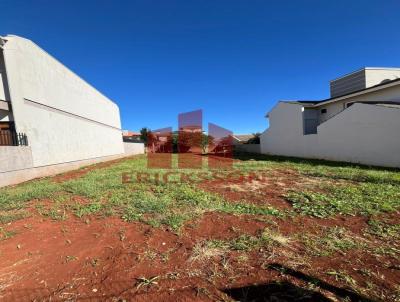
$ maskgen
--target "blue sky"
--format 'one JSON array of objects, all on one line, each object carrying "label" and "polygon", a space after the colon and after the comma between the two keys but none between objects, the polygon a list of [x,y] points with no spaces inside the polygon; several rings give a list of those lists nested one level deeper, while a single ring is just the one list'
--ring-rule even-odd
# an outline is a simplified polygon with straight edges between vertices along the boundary
[{"label": "blue sky", "polygon": [[224,0],[95,1],[39,1],[0,0],[0,35],[15,34],[31,39],[119,105],[124,129],[137,130],[144,126],[154,129],[171,126],[176,127],[178,113],[203,108],[205,123],[209,121],[238,133],[248,133],[262,131],[268,126],[264,115],[280,99],[323,99],[329,97],[329,80],[364,66],[400,66],[400,1],[327,1],[323,0],[291,1]]}]

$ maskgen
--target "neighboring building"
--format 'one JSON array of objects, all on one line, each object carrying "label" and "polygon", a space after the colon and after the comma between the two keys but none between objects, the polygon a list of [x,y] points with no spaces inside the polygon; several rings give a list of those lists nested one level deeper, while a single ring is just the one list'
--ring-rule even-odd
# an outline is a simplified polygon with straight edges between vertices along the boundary
[{"label": "neighboring building", "polygon": [[232,138],[233,145],[246,144],[250,139],[254,138],[254,135],[252,134],[234,134],[233,133]]},{"label": "neighboring building", "polygon": [[197,125],[185,125],[187,126],[180,127],[178,132],[181,131],[181,132],[192,133],[202,133],[203,131],[201,126]]},{"label": "neighboring building", "polygon": [[235,152],[254,153],[260,153],[260,145],[258,141],[257,136],[253,134],[234,134],[232,137],[232,141]]},{"label": "neighboring building", "polygon": [[135,132],[127,130],[123,130],[122,132],[123,140],[125,142],[139,143],[142,142],[141,139],[141,134],[139,132]]},{"label": "neighboring building", "polygon": [[[27,146],[0,146],[0,177],[6,177],[1,173],[27,169],[52,166],[52,172],[59,171],[53,167],[70,163],[86,163],[111,159],[124,154],[124,147],[121,137],[121,126],[119,110],[118,106],[31,41],[17,36],[8,36],[0,39],[0,126],[3,136],[14,136],[18,133],[27,138],[27,142],[21,141],[14,141],[7,145],[29,145]],[[46,174],[42,170],[35,175],[40,176]],[[27,178],[21,176],[21,181]],[[15,180],[19,176],[15,174]]]},{"label": "neighboring building", "polygon": [[267,115],[270,126],[261,136],[261,153],[268,154],[324,159],[390,167],[400,167],[400,68],[365,68],[330,82],[331,98],[321,101],[280,101]]}]

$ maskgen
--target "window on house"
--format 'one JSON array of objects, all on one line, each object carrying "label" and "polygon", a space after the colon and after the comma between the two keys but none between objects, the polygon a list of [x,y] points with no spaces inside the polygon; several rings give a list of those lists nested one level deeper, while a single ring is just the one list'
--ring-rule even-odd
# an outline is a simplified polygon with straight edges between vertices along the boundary
[{"label": "window on house", "polygon": [[327,109],[321,109],[321,114],[326,114],[327,113]]}]

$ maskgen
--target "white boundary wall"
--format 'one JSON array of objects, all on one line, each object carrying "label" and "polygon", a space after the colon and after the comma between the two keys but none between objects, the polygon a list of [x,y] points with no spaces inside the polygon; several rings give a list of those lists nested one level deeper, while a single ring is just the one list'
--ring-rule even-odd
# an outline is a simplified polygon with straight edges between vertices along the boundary
[{"label": "white boundary wall", "polygon": [[270,113],[270,127],[261,136],[261,153],[267,154],[342,161],[377,166],[400,167],[400,109],[381,106],[357,103],[317,127],[317,134],[303,135],[303,118],[302,105],[280,102]]},{"label": "white boundary wall", "polygon": [[16,147],[12,146],[0,146],[0,187],[17,184],[23,182],[37,178],[51,176],[94,164],[131,156],[140,154],[144,154],[144,144],[127,144],[136,146],[128,146],[124,154],[102,157],[64,163],[39,167],[33,167],[30,147],[24,147],[20,146]]},{"label": "white boundary wall", "polygon": [[237,144],[239,145],[234,145],[234,150],[238,152],[253,153],[260,153],[260,144]]},{"label": "white boundary wall", "polygon": [[126,155],[130,155],[143,154],[145,153],[145,150],[144,143],[125,143],[124,141],[124,151]]},{"label": "white boundary wall", "polygon": [[33,166],[37,167],[63,163],[124,154],[119,111],[118,106],[32,42],[23,38],[12,36],[8,36],[4,45],[4,57],[15,123],[18,132],[26,133],[32,152]]}]

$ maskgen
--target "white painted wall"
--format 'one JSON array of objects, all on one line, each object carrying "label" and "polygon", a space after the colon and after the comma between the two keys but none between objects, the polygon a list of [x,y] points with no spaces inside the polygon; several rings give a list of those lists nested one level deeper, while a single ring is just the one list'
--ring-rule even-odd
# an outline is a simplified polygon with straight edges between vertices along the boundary
[{"label": "white painted wall", "polygon": [[327,114],[320,114],[320,121],[321,123],[329,119],[342,111],[347,103],[358,102],[370,102],[385,101],[389,101],[394,102],[392,101],[400,102],[400,84],[395,86],[390,87],[380,90],[348,98],[344,98],[338,101],[319,106],[316,108],[319,110],[323,109],[327,109]]},{"label": "white painted wall", "polygon": [[400,109],[364,104],[354,104],[354,105],[318,127],[318,145],[321,158],[380,166],[400,167]]},{"label": "white painted wall", "polygon": [[1,173],[5,172],[31,168],[33,167],[33,162],[31,148],[28,146],[0,146],[0,175],[5,175]]},{"label": "white painted wall", "polygon": [[5,64],[13,109],[13,113],[17,131],[26,133],[32,150],[34,167],[120,154],[124,154],[124,149],[121,134],[121,126],[118,106],[32,42],[24,38],[7,36],[4,48]]},{"label": "white painted wall", "polygon": [[270,126],[260,137],[261,153],[268,154],[272,154],[299,157],[307,157],[316,155],[314,146],[317,144],[317,135],[313,134],[309,135],[303,135],[303,105],[279,102],[269,114],[269,122]]},{"label": "white painted wall", "polygon": [[270,113],[270,127],[261,136],[261,153],[268,154],[323,159],[391,167],[400,167],[400,141],[399,137],[400,125],[400,109],[366,104],[356,104],[337,115],[326,122],[318,126],[318,134],[312,135],[303,135],[301,131],[302,113],[302,106],[297,104],[279,103]]},{"label": "white painted wall", "polygon": [[0,70],[0,101],[4,101],[6,100],[5,96],[4,85],[4,79],[3,81],[4,76],[3,75],[4,71]]},{"label": "white painted wall", "polygon": [[365,73],[366,83],[366,88],[374,86],[380,84],[384,81],[397,79],[400,78],[400,69],[389,69],[381,68],[383,69],[373,68],[367,68]]},{"label": "white painted wall", "polygon": [[143,154],[145,153],[145,150],[144,143],[124,143],[124,150],[126,155],[130,155]]}]

